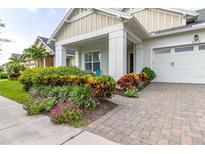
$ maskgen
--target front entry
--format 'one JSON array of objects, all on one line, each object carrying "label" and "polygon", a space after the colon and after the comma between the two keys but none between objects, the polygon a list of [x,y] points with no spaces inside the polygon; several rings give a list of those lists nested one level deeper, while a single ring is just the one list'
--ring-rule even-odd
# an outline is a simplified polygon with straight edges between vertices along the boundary
[{"label": "front entry", "polygon": [[127,54],[128,52],[127,57],[127,73],[133,73],[134,71],[134,59],[135,61],[134,56],[134,49],[133,48],[134,44],[130,41],[128,41],[127,50]]},{"label": "front entry", "polygon": [[129,72],[127,73],[133,73],[134,71],[134,54],[133,53],[129,53]]}]

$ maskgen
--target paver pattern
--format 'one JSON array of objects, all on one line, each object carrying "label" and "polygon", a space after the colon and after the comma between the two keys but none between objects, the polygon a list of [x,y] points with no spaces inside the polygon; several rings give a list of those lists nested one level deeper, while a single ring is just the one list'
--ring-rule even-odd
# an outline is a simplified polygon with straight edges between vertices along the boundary
[{"label": "paver pattern", "polygon": [[139,93],[139,99],[128,98],[120,96],[115,96],[112,101],[119,105],[111,111],[89,125],[86,130],[96,134],[102,136],[115,142],[123,144],[205,144],[205,85],[187,84],[163,83],[152,83],[147,87]]}]

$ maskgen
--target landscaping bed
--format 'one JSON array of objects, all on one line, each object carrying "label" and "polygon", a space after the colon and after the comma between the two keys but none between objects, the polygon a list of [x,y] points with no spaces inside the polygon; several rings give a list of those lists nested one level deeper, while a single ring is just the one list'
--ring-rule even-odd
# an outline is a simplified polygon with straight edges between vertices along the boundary
[{"label": "landscaping bed", "polygon": [[117,82],[118,87],[116,91],[117,91],[117,94],[126,97],[133,97],[138,98],[138,92],[143,89],[150,84],[152,80],[156,77],[156,73],[155,75],[154,71],[147,67],[146,67],[138,74],[134,73],[130,73],[125,75],[120,78]]},{"label": "landscaping bed", "polygon": [[[130,97],[125,94],[126,90],[127,89],[122,89],[118,87],[117,89],[116,87],[116,94],[124,97]],[[152,83],[148,81],[146,82],[142,85],[144,86],[138,89],[138,93],[145,88],[150,84]]]},{"label": "landscaping bed", "polygon": [[56,124],[61,124],[66,123],[75,127],[82,127],[98,118],[113,109],[116,105],[106,100],[111,99],[115,91],[116,84],[114,80],[111,76],[106,75],[96,76],[86,73],[82,71],[76,67],[47,67],[45,68],[38,68],[28,69],[22,73],[19,79],[24,86],[24,90],[31,94],[32,100],[24,104],[24,108],[28,113],[29,115],[44,114],[49,115],[52,122]]},{"label": "landscaping bed", "polygon": [[107,113],[113,109],[118,105],[116,104],[115,104],[110,101],[106,100],[102,100],[100,104],[99,103],[99,107],[98,105],[95,110],[91,111],[86,111],[83,115],[83,119],[87,121],[87,125],[88,124],[96,120]]}]

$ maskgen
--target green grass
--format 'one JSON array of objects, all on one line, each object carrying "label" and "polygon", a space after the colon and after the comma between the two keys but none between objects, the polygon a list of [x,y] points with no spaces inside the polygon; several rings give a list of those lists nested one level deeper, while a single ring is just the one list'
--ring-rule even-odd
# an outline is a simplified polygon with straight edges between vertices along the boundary
[{"label": "green grass", "polygon": [[2,80],[0,80],[0,95],[6,97],[10,99],[18,102],[24,104],[24,103],[29,101],[30,97],[30,95],[23,90],[23,87],[19,81]]}]

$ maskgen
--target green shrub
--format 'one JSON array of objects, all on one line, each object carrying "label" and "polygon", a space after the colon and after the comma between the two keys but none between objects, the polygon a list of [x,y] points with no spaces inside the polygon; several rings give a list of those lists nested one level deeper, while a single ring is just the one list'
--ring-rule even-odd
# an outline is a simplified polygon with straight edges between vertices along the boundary
[{"label": "green shrub", "polygon": [[47,98],[45,99],[41,100],[43,101],[38,101],[30,102],[24,105],[24,109],[27,110],[28,114],[32,115],[37,114],[38,114],[51,111],[51,110],[56,104],[56,99],[54,98]]},{"label": "green shrub", "polygon": [[8,74],[6,73],[0,73],[0,78],[5,79],[9,78],[8,77]]},{"label": "green shrub", "polygon": [[24,90],[27,91],[33,86],[32,77],[37,73],[38,69],[39,68],[34,68],[32,69],[28,68],[24,71],[23,71],[18,79],[19,79],[20,83],[24,84],[23,85]]},{"label": "green shrub", "polygon": [[50,96],[49,94],[53,88],[52,86],[33,86],[35,87],[31,87],[29,91],[30,95],[34,97],[35,98],[46,98]]},{"label": "green shrub", "polygon": [[73,87],[68,86],[64,86],[60,87],[62,86],[58,86],[56,87],[52,87],[52,88],[49,93],[49,96],[52,97],[56,98],[57,101],[60,102],[66,101],[69,97],[69,93],[71,92],[72,88]]},{"label": "green shrub", "polygon": [[68,67],[38,67],[30,69],[27,69],[23,72],[22,73],[19,79],[20,82],[24,85],[24,89],[28,91],[33,85],[38,86],[43,84],[43,79],[46,77],[54,77],[59,78],[60,76],[73,75],[78,75],[80,76],[85,74],[85,72],[81,71],[79,68],[72,66]]},{"label": "green shrub", "polygon": [[92,90],[90,88],[82,86],[76,86],[72,87],[72,89],[69,94],[71,104],[75,104],[76,108],[80,108],[83,109],[88,110],[96,108],[96,107],[99,102],[92,97]]},{"label": "green shrub", "polygon": [[151,80],[155,79],[156,75],[154,71],[150,68],[148,67],[144,67],[146,68],[143,68],[142,72],[146,73],[146,74],[148,77],[149,81],[153,81]]},{"label": "green shrub", "polygon": [[125,93],[126,96],[131,97],[138,97],[137,93],[138,91],[139,90],[135,87],[131,87],[133,88],[127,89],[127,91]]}]

